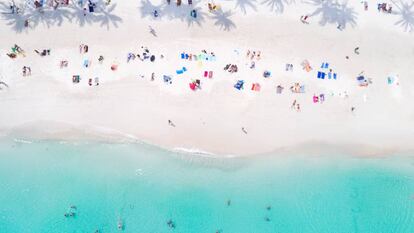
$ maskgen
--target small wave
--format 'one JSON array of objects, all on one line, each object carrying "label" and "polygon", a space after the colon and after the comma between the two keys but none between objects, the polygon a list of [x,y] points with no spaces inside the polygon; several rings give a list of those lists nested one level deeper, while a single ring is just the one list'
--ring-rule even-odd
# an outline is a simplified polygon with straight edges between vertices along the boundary
[{"label": "small wave", "polygon": [[32,141],[27,140],[16,138],[12,139],[14,140],[14,142],[20,143],[31,144],[34,142]]},{"label": "small wave", "polygon": [[214,153],[206,151],[196,148],[190,148],[176,147],[171,150],[172,151],[178,153],[182,153],[186,154],[197,155],[202,157],[213,158],[229,158],[238,157],[235,155],[230,155],[232,154],[226,155],[218,155]]}]

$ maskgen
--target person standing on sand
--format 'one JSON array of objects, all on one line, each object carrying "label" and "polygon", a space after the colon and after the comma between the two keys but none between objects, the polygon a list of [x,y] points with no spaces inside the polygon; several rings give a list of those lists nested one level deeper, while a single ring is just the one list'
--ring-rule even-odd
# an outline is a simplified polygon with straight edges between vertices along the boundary
[{"label": "person standing on sand", "polygon": [[170,120],[168,120],[168,124],[173,127],[175,127],[175,124]]}]

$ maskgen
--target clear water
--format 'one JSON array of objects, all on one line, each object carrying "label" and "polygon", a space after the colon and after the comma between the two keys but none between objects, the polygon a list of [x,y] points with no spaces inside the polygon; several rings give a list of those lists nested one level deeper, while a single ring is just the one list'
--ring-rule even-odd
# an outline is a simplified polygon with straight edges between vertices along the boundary
[{"label": "clear water", "polygon": [[[361,159],[341,157],[316,157],[302,156],[283,158],[272,156],[264,156],[253,158],[210,159],[192,155],[179,154],[144,145],[94,144],[63,144],[55,142],[44,142],[28,144],[3,140],[0,144],[0,233],[95,232],[96,228],[103,232],[120,232],[117,228],[117,222],[120,217],[126,226],[123,232],[141,232],[156,233],[179,232],[214,233],[219,229],[224,233],[298,232],[303,233],[381,233],[414,232],[414,160],[410,158]],[[70,205],[77,205],[76,216],[67,218],[64,213],[70,211]],[[166,223],[170,218],[176,224],[176,229],[169,228]],[[227,207],[227,200],[231,200],[231,205]]]}]

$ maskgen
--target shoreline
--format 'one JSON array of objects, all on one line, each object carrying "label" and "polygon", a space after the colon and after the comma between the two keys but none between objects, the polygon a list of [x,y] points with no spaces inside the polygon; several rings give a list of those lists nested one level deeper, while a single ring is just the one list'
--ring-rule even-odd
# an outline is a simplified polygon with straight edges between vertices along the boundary
[{"label": "shoreline", "polygon": [[[360,158],[376,159],[387,158],[395,156],[401,156],[414,157],[414,147],[396,148],[385,148],[377,145],[359,144],[335,144],[319,141],[311,141],[290,146],[281,147],[274,150],[264,151],[248,154],[242,153],[220,152],[210,151],[200,148],[191,147],[191,148],[162,145],[139,139],[133,135],[124,133],[114,130],[100,127],[85,129],[84,127],[82,130],[78,127],[72,125],[54,122],[54,125],[49,122],[42,122],[55,126],[53,132],[45,132],[44,129],[35,129],[27,124],[19,129],[15,129],[7,132],[3,130],[0,140],[12,140],[18,143],[32,143],[49,141],[62,143],[87,144],[91,143],[116,144],[126,144],[139,145],[141,144],[180,154],[191,155],[212,159],[252,158],[265,156],[271,156],[283,158],[290,156],[307,156],[311,157],[330,156],[342,156]],[[38,125],[37,122],[32,124]],[[56,128],[59,124],[59,129]]]}]

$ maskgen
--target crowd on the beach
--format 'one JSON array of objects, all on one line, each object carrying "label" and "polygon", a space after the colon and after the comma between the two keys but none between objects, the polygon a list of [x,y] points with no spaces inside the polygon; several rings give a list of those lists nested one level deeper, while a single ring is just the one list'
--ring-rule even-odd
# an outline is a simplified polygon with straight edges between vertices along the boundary
[{"label": "crowd on the beach", "polygon": [[[245,52],[245,67],[240,62],[230,61],[223,61],[224,67],[222,71],[212,69],[207,66],[209,62],[216,62],[217,57],[215,52],[202,49],[198,52],[194,52],[182,51],[177,59],[184,65],[173,72],[157,75],[155,70],[151,72],[149,81],[155,81],[159,79],[164,83],[168,85],[173,84],[173,80],[179,76],[186,77],[190,68],[185,65],[189,62],[205,63],[207,68],[202,71],[200,77],[194,77],[188,83],[188,88],[192,91],[202,91],[203,83],[221,76],[226,72],[238,75],[242,69],[252,70],[256,70],[262,59],[262,51],[248,48]],[[154,63],[164,58],[164,54],[158,54],[154,53],[146,46],[141,46],[137,49],[131,49],[125,56],[125,62],[114,62],[110,64],[110,70],[116,72],[119,66],[137,61]],[[94,1],[79,0],[73,3],[66,0],[54,1],[31,1],[36,8],[41,8],[46,5],[53,6],[56,8],[60,5],[77,4],[83,7],[84,11],[93,13],[96,6]],[[318,80],[336,80],[340,77],[328,62],[323,62],[321,66],[316,71]],[[18,59],[19,56],[24,57],[31,55],[25,52],[21,47],[15,44],[7,54],[10,59]],[[363,73],[356,75],[356,84],[360,87],[368,87],[373,83],[372,79]],[[305,94],[308,88],[305,85],[295,81],[289,88],[292,94]],[[309,99],[314,103],[323,103],[332,96],[332,93],[315,93]],[[99,86],[102,80],[96,75],[92,75],[84,80],[90,86]],[[299,64],[303,71],[310,73],[315,69],[311,64],[309,60],[305,59]],[[41,57],[51,56],[52,48],[38,48],[33,51]],[[392,6],[387,3],[378,3],[378,11],[392,13]],[[250,90],[256,92],[260,92],[262,87],[260,79],[248,85]],[[58,62],[60,68],[64,69],[78,62],[67,59],[63,59]],[[247,85],[246,81],[241,78],[232,85],[237,90],[242,91]],[[25,65],[22,68],[22,77],[32,76],[32,67]],[[282,83],[278,83],[274,88],[276,95],[283,95],[285,87]],[[84,58],[82,62],[83,68],[91,68],[95,59]],[[85,44],[79,44],[79,53],[85,55],[89,53],[89,45]],[[268,79],[272,78],[272,70],[268,68],[260,71],[263,78]],[[73,74],[71,78],[73,84],[77,84],[82,83],[83,77],[79,74]],[[284,71],[293,73],[295,65],[290,61],[286,61]],[[301,111],[301,106],[296,97],[294,97],[291,108],[299,112]],[[19,14],[21,10],[14,2],[11,2],[10,9],[13,14]],[[209,1],[208,6],[209,11],[219,10],[221,6]],[[387,80],[389,84],[394,84],[399,85],[398,78],[394,76],[389,76]],[[308,24],[310,15],[302,15],[300,19],[302,23]],[[104,55],[99,55],[96,59],[98,64],[103,65],[105,58]],[[154,9],[153,13],[154,17],[158,17],[163,13],[158,10]],[[152,35],[157,36],[155,29],[149,26],[149,31]],[[178,8],[183,4],[181,0],[176,0],[175,4]],[[190,9],[190,15],[197,18],[197,12]],[[355,47],[354,54],[359,55],[361,51],[359,47]],[[363,1],[364,9],[368,11],[368,1]],[[145,74],[138,74],[138,78],[145,78]],[[193,4],[192,0],[185,2],[189,5]],[[168,125],[175,127],[170,119]],[[247,134],[246,128],[242,128],[243,133]],[[104,3],[108,5],[112,2],[108,0]],[[237,55],[243,60],[238,50]],[[167,4],[171,4],[171,0],[167,0]],[[353,112],[356,107],[352,107]],[[341,25],[337,26],[340,30]],[[348,55],[344,58],[349,59]],[[105,69],[104,65],[101,69]]]}]

